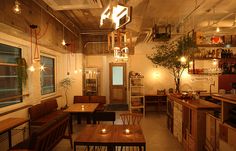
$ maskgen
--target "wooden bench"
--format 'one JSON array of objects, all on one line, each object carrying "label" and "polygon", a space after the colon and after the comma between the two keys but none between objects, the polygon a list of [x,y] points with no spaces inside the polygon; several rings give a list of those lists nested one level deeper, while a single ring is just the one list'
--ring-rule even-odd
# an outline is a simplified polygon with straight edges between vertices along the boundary
[{"label": "wooden bench", "polygon": [[59,116],[59,117],[53,120],[41,127],[34,131],[30,137],[24,141],[16,145],[12,148],[9,150],[13,151],[22,150],[41,151],[51,151],[61,140],[61,139],[65,138],[65,134],[69,121],[69,115],[67,114],[62,115],[64,116]]}]

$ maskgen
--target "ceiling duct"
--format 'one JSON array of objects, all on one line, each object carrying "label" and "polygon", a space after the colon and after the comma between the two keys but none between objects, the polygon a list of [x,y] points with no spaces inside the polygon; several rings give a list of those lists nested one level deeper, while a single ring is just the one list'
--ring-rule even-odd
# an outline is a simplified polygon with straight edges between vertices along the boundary
[{"label": "ceiling duct", "polygon": [[101,0],[42,0],[53,9],[56,10],[65,10],[82,9],[87,9],[98,8],[102,8],[102,5]]}]

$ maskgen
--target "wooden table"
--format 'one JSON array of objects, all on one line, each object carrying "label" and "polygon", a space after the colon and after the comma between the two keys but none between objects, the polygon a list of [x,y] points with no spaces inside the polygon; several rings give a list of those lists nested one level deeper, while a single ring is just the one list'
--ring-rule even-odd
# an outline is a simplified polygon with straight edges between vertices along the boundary
[{"label": "wooden table", "polygon": [[0,135],[6,132],[8,132],[9,146],[10,149],[12,146],[11,130],[27,122],[29,122],[29,120],[24,118],[10,118],[0,121]]},{"label": "wooden table", "polygon": [[[135,146],[139,147],[140,150],[146,151],[146,142],[141,127],[138,125],[103,125],[97,124],[99,125],[88,125],[81,131],[76,139],[75,138],[74,145],[74,151],[76,151],[76,146],[87,146],[89,150],[89,146],[107,146],[108,150],[114,151],[116,147],[129,146]],[[127,129],[127,127],[130,131],[130,134],[125,134],[125,129]],[[104,134],[100,131],[105,128],[107,132],[107,133]]]},{"label": "wooden table", "polygon": [[65,110],[63,111],[66,112],[70,113],[70,127],[71,133],[73,133],[72,120],[72,114],[77,113],[86,113],[90,114],[93,113],[99,104],[100,103],[75,103],[77,104],[73,104],[70,106]]}]

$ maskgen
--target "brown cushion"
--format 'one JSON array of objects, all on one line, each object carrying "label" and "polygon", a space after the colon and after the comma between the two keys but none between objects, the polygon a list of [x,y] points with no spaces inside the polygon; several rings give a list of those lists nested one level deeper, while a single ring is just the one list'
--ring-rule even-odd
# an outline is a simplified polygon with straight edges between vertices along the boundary
[{"label": "brown cushion", "polygon": [[89,103],[89,96],[74,96],[74,103]]},{"label": "brown cushion", "polygon": [[55,99],[56,100],[51,100],[43,102],[43,103],[45,107],[45,114],[47,114],[57,110],[58,104],[57,105],[57,100]]},{"label": "brown cushion", "polygon": [[106,96],[90,96],[90,102],[93,103],[101,103],[105,104],[106,102]]},{"label": "brown cushion", "polygon": [[62,110],[58,110],[58,111],[51,112],[50,114],[45,115],[38,119],[32,122],[32,126],[33,124],[37,124],[44,125],[46,123],[51,122],[51,121],[56,119],[56,118],[64,113]]},{"label": "brown cushion", "polygon": [[35,120],[43,116],[45,114],[44,110],[45,112],[44,108],[45,110],[44,104],[39,104],[35,105],[30,108],[29,109],[30,118],[31,120]]}]

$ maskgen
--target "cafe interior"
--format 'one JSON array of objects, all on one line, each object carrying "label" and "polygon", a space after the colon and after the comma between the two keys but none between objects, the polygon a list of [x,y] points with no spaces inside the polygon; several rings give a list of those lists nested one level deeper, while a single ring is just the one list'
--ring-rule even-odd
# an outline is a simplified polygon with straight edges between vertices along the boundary
[{"label": "cafe interior", "polygon": [[236,6],[236,0],[71,0],[0,0],[0,151],[10,150],[59,151],[146,151],[236,151]]}]

